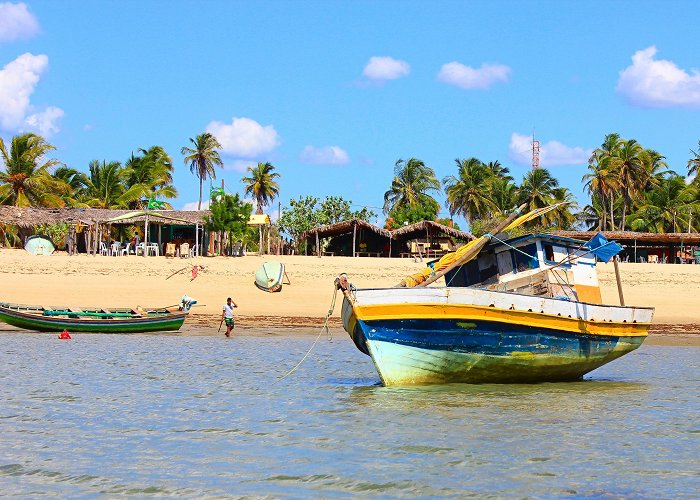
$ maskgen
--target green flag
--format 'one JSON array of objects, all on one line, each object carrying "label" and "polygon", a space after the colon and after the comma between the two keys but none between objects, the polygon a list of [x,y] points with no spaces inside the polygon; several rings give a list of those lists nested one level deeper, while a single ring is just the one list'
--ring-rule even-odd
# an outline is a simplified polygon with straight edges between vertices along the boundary
[{"label": "green flag", "polygon": [[225,193],[223,188],[220,188],[210,187],[210,198],[215,198],[218,196],[223,196]]},{"label": "green flag", "polygon": [[155,200],[156,199],[148,199],[147,209],[160,209],[164,206],[164,202]]}]

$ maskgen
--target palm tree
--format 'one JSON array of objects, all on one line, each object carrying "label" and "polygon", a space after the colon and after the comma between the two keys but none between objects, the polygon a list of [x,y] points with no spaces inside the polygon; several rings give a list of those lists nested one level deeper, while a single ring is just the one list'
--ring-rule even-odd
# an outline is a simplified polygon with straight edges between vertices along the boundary
[{"label": "palm tree", "polygon": [[523,182],[518,191],[519,195],[519,203],[527,203],[527,211],[545,207],[554,203],[556,191],[559,187],[558,181],[550,173],[547,169],[542,168],[538,168],[530,171],[523,177]]},{"label": "palm tree", "polygon": [[59,166],[54,172],[52,177],[70,187],[70,192],[64,195],[63,199],[66,204],[70,206],[77,206],[82,204],[78,201],[84,194],[89,182],[88,176],[84,173],[72,168],[65,166]]},{"label": "palm tree", "polygon": [[147,150],[142,148],[138,150],[139,156],[131,155],[125,165],[125,182],[128,188],[133,188],[140,191],[139,199],[132,204],[131,208],[144,208],[144,200],[152,198],[177,198],[177,190],[172,184],[173,167],[171,158],[161,146],[153,146]]},{"label": "palm tree", "polygon": [[602,211],[602,221],[599,222],[599,228],[605,229],[608,215],[610,219],[610,226],[611,230],[615,230],[614,215],[614,210],[615,196],[619,187],[619,181],[613,159],[617,158],[620,149],[624,141],[620,137],[618,133],[611,133],[606,135],[603,142],[600,147],[594,150],[589,160],[589,169],[593,170],[590,174],[586,174],[582,180],[586,183],[586,188],[592,196],[596,196],[600,199]]},{"label": "palm tree", "polygon": [[221,146],[217,139],[210,133],[205,133],[197,135],[195,139],[189,139],[195,148],[186,147],[182,147],[181,154],[185,156],[184,163],[189,164],[191,172],[195,174],[199,179],[199,197],[198,210],[201,210],[203,180],[207,177],[214,179],[216,178],[215,169],[216,166],[223,167],[223,163],[217,150],[221,148]]},{"label": "palm tree", "polygon": [[643,154],[645,150],[634,138],[623,142],[617,156],[612,159],[612,165],[617,171],[617,175],[619,184],[623,191],[623,204],[620,228],[624,232],[627,211],[631,204],[633,197],[638,193],[642,192],[644,188],[650,180],[650,174],[645,165]]},{"label": "palm tree", "polygon": [[128,208],[140,198],[141,190],[139,186],[128,188],[126,182],[127,171],[122,166],[119,162],[101,162],[94,160],[89,163],[89,181],[84,196],[81,201],[90,207],[97,208],[117,208],[124,209]]},{"label": "palm tree", "polygon": [[51,176],[51,169],[61,163],[55,159],[44,159],[48,152],[56,148],[36,134],[28,133],[12,137],[9,151],[0,137],[0,154],[5,166],[5,171],[0,171],[0,204],[6,204],[18,206],[30,206],[63,207],[65,203],[62,197],[70,192],[70,188],[65,182]]},{"label": "palm tree", "polygon": [[610,166],[610,162],[594,154],[591,158],[589,165],[590,173],[584,175],[582,179],[585,188],[591,196],[592,200],[598,200],[600,203],[600,217],[597,223],[597,230],[606,230],[608,211],[608,206],[607,202],[609,201],[610,229],[614,231],[614,210],[613,212],[614,194],[618,187],[618,179],[615,171]]},{"label": "palm tree", "polygon": [[[698,141],[698,152],[690,148],[690,151],[694,158],[689,159],[687,164],[688,170],[688,176],[696,174],[700,171],[700,141]],[[697,180],[697,175],[696,178]]]},{"label": "palm tree", "polygon": [[698,213],[700,209],[700,202],[698,202],[698,188],[693,184],[687,185],[683,177],[676,174],[672,173],[661,179],[657,187],[645,193],[643,198],[637,206],[635,211],[627,217],[627,221],[633,230],[659,233],[672,232],[681,232],[690,225],[690,230],[693,230],[691,216],[692,212]]},{"label": "palm tree", "polygon": [[247,171],[250,172],[250,177],[242,177],[242,182],[246,185],[245,190],[245,195],[251,195],[256,201],[257,205],[256,210],[256,214],[263,214],[263,207],[268,206],[279,193],[279,186],[275,179],[279,177],[279,174],[272,171],[276,168],[268,162],[264,163],[258,162],[257,167],[247,167]]},{"label": "palm tree", "polygon": [[411,158],[407,161],[399,159],[395,164],[394,175],[390,189],[384,193],[384,212],[388,213],[395,209],[401,209],[407,207],[413,207],[421,204],[434,206],[439,208],[439,204],[428,192],[440,192],[440,182],[435,176],[434,170],[423,163],[420,159]]},{"label": "palm tree", "polygon": [[446,176],[443,180],[447,197],[447,207],[451,214],[463,214],[470,226],[474,220],[482,217],[488,213],[499,209],[492,199],[490,191],[491,181],[496,177],[492,169],[476,158],[472,158],[461,160],[457,158],[455,162],[458,168],[458,175]]}]

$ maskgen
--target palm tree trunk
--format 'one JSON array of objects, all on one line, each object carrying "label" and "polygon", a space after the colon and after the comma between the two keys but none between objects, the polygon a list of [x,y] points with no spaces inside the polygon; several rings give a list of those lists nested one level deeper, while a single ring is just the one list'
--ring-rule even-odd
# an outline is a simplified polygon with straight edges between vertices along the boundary
[{"label": "palm tree trunk", "polygon": [[204,178],[200,177],[199,190],[199,196],[198,211],[201,210],[202,194],[202,189],[203,179]]},{"label": "palm tree trunk", "polygon": [[615,231],[614,218],[614,198],[611,192],[610,199],[610,219],[611,231]]}]

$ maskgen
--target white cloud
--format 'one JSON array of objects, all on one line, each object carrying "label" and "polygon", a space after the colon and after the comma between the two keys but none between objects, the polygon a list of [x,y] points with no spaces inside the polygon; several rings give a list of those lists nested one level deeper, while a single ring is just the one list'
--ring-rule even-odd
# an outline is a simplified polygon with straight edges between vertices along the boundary
[{"label": "white cloud", "polygon": [[475,68],[464,65],[458,62],[450,62],[442,66],[437,76],[438,80],[448,84],[457,86],[464,89],[486,89],[499,82],[507,82],[511,71],[509,66],[497,64],[482,64],[480,68]]},{"label": "white cloud", "polygon": [[349,163],[350,159],[348,153],[338,146],[326,146],[317,148],[308,144],[302,151],[300,155],[300,160],[305,163],[320,165],[344,165]]},{"label": "white cloud", "polygon": [[30,128],[37,131],[41,135],[47,137],[52,136],[60,130],[56,122],[63,117],[64,113],[63,109],[51,106],[41,112],[33,114],[27,117],[25,121]]},{"label": "white cloud", "polygon": [[206,127],[206,131],[214,135],[222,146],[222,152],[226,155],[238,158],[254,158],[275,149],[279,144],[279,136],[272,125],[263,126],[254,120],[244,117],[234,117],[231,123],[227,124],[217,121],[210,122]]},{"label": "white cloud", "polygon": [[250,160],[236,159],[234,160],[226,161],[223,166],[224,170],[231,171],[242,172],[246,172],[248,167],[254,166],[258,163]]},{"label": "white cloud", "polygon": [[363,71],[363,75],[369,79],[374,80],[391,80],[400,78],[406,76],[410,73],[410,66],[407,62],[387,57],[372,56]]},{"label": "white cloud", "polygon": [[0,42],[21,39],[27,39],[39,32],[39,25],[36,19],[28,10],[26,4],[22,3],[17,3],[5,2],[0,4]]},{"label": "white cloud", "polygon": [[25,53],[3,67],[0,71],[0,129],[12,132],[29,130],[34,131],[42,135],[49,136],[59,131],[57,123],[64,113],[60,108],[50,106],[44,109],[35,110],[30,101],[30,97],[33,93],[42,75],[48,67],[48,57],[44,55],[34,55],[30,53]]},{"label": "white cloud", "polygon": [[689,72],[679,68],[674,62],[654,58],[657,52],[655,45],[638,51],[632,56],[632,64],[622,71],[617,85],[617,91],[627,99],[631,104],[644,107],[687,107],[696,108],[700,107],[700,71],[693,69]]},{"label": "white cloud", "polygon": [[[198,201],[193,201],[195,202],[189,202],[184,204],[182,208],[182,210],[189,211],[196,211],[198,208]],[[203,199],[202,202],[201,209],[204,210],[208,210],[209,208],[209,200],[207,199]]]},{"label": "white cloud", "polygon": [[[540,167],[559,166],[582,165],[587,164],[593,150],[580,147],[571,147],[555,140],[548,141],[550,142],[540,144]],[[523,166],[530,166],[532,163],[532,137],[514,132],[511,137],[509,148],[509,158],[516,163]]]}]

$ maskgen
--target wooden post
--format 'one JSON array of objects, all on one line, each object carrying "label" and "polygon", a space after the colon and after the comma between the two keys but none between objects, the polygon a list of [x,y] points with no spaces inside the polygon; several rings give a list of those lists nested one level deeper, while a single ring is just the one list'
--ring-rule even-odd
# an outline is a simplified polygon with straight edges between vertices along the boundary
[{"label": "wooden post", "polygon": [[355,257],[356,255],[356,233],[357,225],[355,224],[353,224],[353,237],[352,256]]},{"label": "wooden post", "polygon": [[317,255],[320,259],[321,257],[321,253],[319,239],[319,235],[317,230],[316,233],[316,243]]},{"label": "wooden post", "polygon": [[625,302],[624,300],[621,282],[619,267],[619,256],[615,256],[613,259],[615,272],[618,291],[620,303],[621,306],[625,306]]}]

